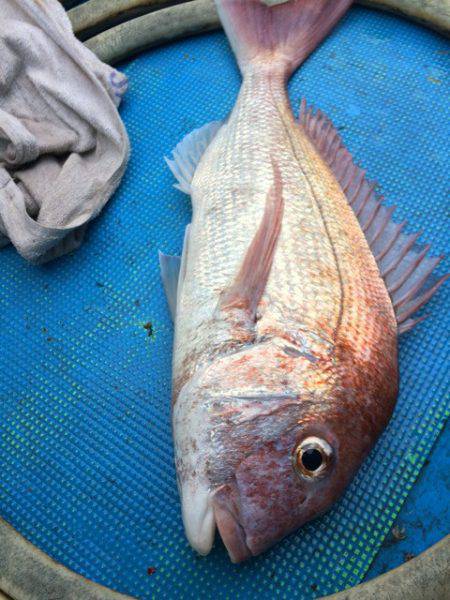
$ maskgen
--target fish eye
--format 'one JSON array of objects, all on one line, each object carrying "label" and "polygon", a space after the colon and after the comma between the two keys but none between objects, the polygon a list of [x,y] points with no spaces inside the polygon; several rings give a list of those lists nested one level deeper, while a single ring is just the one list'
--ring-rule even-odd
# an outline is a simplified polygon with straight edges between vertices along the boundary
[{"label": "fish eye", "polygon": [[303,440],[295,449],[293,455],[293,466],[296,473],[303,478],[313,479],[323,475],[327,470],[332,459],[333,452],[331,446],[324,439],[312,436]]}]

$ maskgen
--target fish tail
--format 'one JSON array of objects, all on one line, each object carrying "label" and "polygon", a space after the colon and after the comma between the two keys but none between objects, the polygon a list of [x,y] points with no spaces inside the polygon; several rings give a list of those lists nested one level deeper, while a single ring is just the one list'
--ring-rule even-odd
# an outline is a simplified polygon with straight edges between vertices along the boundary
[{"label": "fish tail", "polygon": [[266,68],[271,66],[283,70],[289,77],[324,38],[351,5],[352,0],[216,0],[219,14],[223,25],[237,58],[241,71],[245,72],[249,65],[260,65]]}]

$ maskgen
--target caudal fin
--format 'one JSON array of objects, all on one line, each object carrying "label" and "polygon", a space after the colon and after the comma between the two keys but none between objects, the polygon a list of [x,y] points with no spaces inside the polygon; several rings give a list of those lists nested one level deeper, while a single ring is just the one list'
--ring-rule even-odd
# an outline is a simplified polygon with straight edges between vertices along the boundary
[{"label": "caudal fin", "polygon": [[291,74],[326,36],[343,15],[352,3],[352,0],[216,0],[219,14],[223,25],[237,58],[240,67],[243,72],[249,64],[259,63],[269,67],[271,63],[284,69],[287,75]]}]

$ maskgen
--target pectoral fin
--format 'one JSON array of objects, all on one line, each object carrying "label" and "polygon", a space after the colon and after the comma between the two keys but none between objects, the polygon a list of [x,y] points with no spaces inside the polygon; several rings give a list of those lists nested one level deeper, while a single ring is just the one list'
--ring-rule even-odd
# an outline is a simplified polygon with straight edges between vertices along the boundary
[{"label": "pectoral fin", "polygon": [[274,177],[272,186],[268,193],[264,213],[260,224],[246,253],[239,271],[232,285],[221,294],[220,309],[225,310],[236,308],[245,312],[252,322],[255,318],[257,307],[264,291],[269,277],[277,243],[281,229],[284,205],[282,190],[282,180],[280,170],[277,163],[273,161],[273,171]]},{"label": "pectoral fin", "polygon": [[169,255],[159,252],[159,259],[161,275],[166,296],[172,318],[175,321],[177,301],[184,277],[185,277],[190,225],[187,225],[185,231],[182,256]]},{"label": "pectoral fin", "polygon": [[166,296],[172,318],[174,321],[176,313],[176,305],[178,284],[181,261],[181,257],[172,255],[167,255],[159,251],[159,259],[161,275]]}]

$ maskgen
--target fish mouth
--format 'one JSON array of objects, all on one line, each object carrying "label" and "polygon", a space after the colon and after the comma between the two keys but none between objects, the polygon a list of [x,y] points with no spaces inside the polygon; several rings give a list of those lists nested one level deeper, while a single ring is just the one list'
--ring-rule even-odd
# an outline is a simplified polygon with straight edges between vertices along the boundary
[{"label": "fish mouth", "polygon": [[253,554],[247,545],[245,532],[237,516],[238,511],[235,505],[235,495],[231,485],[222,485],[212,493],[206,486],[202,486],[195,482],[187,482],[182,487],[182,511],[185,531],[189,542],[193,549],[202,555],[208,554],[213,546],[215,529],[217,528],[230,557],[231,561],[235,563],[243,561],[253,556]]},{"label": "fish mouth", "polygon": [[213,546],[215,530],[215,521],[213,508],[210,501],[210,493],[209,486],[200,484],[194,481],[188,481],[180,486],[182,506],[182,515],[186,536],[192,548],[197,551],[200,555],[207,555]]},{"label": "fish mouth", "polygon": [[215,522],[222,540],[228,552],[230,559],[233,563],[238,563],[246,560],[254,556],[247,544],[245,532],[237,517],[235,508],[230,500],[229,489],[229,485],[223,485],[215,491],[212,501]]}]

